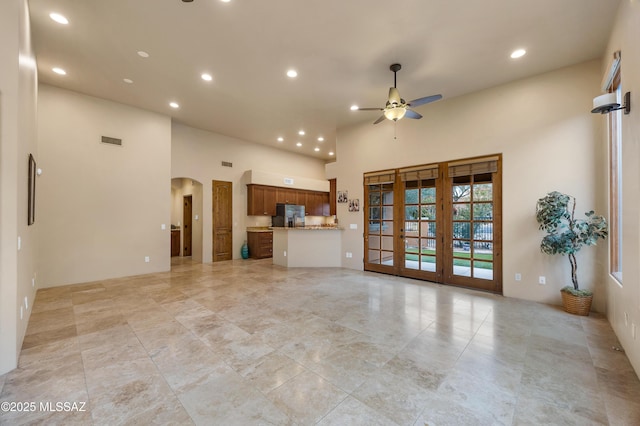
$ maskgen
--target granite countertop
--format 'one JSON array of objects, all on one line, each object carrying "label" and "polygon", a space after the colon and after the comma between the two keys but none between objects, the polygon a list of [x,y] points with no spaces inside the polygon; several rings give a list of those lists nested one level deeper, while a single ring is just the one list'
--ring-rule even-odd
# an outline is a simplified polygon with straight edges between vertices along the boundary
[{"label": "granite countertop", "polygon": [[272,232],[272,229],[269,227],[247,227],[246,230],[248,232]]}]

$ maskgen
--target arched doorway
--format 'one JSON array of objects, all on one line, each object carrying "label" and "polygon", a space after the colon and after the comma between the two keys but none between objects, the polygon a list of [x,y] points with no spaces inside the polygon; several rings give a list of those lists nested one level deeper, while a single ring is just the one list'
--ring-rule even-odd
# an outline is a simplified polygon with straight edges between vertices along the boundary
[{"label": "arched doorway", "polygon": [[[191,256],[193,261],[201,263],[203,259],[203,184],[189,177],[181,177],[171,179],[171,218],[172,238],[176,238],[175,234],[179,234],[179,243],[178,256]],[[176,252],[172,248],[172,255]]]}]

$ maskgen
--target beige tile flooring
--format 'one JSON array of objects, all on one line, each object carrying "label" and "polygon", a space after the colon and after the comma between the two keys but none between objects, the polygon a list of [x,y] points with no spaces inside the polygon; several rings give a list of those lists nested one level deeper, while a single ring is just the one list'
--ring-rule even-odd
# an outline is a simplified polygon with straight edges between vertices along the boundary
[{"label": "beige tile flooring", "polygon": [[[271,265],[271,260],[242,260],[212,264],[195,264],[175,257],[171,272],[40,290],[36,299],[17,369],[0,378],[0,402],[36,402],[35,412],[0,412],[0,424],[92,424],[315,425],[495,425],[587,424],[640,425],[640,383],[624,353],[612,350],[618,343],[605,317],[593,314],[586,318],[572,316],[555,307],[396,277],[341,269],[287,269]],[[86,403],[85,411],[58,411],[57,403]]]}]

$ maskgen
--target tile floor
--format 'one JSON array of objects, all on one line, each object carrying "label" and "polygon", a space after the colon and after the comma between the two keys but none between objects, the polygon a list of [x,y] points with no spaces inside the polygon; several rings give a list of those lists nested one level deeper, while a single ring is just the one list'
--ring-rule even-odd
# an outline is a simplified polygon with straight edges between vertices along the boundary
[{"label": "tile floor", "polygon": [[[93,424],[314,425],[587,425],[640,425],[640,383],[624,353],[610,349],[618,343],[606,319],[598,315],[582,318],[563,313],[560,308],[396,277],[341,269],[286,269],[271,265],[271,260],[225,262],[217,264],[192,264],[189,260],[174,258],[171,272],[40,290],[36,299],[17,369],[0,377],[0,402],[35,402],[35,412],[0,412],[0,424]],[[68,407],[86,411],[64,411]]]}]

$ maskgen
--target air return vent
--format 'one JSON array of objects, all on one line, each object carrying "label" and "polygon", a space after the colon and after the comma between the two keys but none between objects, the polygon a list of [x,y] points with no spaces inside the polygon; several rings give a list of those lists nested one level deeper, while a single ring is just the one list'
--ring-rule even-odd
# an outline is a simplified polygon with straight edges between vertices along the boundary
[{"label": "air return vent", "polygon": [[115,138],[104,136],[101,137],[101,142],[107,144],[122,146],[122,139]]},{"label": "air return vent", "polygon": [[222,161],[222,163],[221,163],[223,167],[231,167],[233,166],[231,162]]}]

